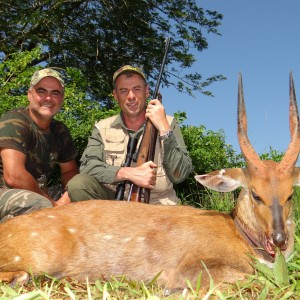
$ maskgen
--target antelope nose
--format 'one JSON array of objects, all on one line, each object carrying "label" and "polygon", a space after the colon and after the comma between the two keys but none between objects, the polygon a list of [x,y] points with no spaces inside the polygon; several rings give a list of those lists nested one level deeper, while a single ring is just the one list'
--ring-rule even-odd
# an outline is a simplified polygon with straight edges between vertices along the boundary
[{"label": "antelope nose", "polygon": [[280,232],[275,232],[273,235],[273,241],[275,246],[280,247],[284,246],[286,242],[286,234],[282,231],[278,231]]}]

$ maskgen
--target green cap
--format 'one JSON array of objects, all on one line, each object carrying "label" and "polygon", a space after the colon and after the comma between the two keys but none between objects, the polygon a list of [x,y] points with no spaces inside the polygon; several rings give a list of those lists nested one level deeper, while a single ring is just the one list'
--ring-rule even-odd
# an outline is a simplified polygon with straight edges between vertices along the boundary
[{"label": "green cap", "polygon": [[139,74],[145,81],[146,79],[146,77],[142,70],[140,68],[131,66],[130,65],[126,65],[120,68],[114,73],[113,78],[113,83],[115,83],[116,79],[122,74],[125,72],[133,72]]},{"label": "green cap", "polygon": [[30,83],[31,86],[35,85],[41,80],[46,77],[52,77],[56,79],[61,83],[62,87],[64,87],[64,81],[60,73],[50,68],[45,68],[47,69],[42,69],[35,72],[32,77]]}]

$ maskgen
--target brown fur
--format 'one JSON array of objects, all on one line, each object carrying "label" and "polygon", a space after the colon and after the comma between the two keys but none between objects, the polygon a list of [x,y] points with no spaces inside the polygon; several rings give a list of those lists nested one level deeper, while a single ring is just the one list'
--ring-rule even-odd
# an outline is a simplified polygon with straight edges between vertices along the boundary
[{"label": "brown fur", "polygon": [[[215,282],[226,281],[230,282],[243,278],[245,274],[253,272],[246,253],[254,254],[250,246],[245,242],[236,229],[232,219],[229,215],[212,211],[205,211],[190,207],[178,206],[155,206],[138,203],[97,200],[85,201],[87,202],[74,203],[69,206],[45,209],[26,215],[19,216],[0,224],[0,263],[1,269],[0,278],[5,279],[6,271],[30,271],[35,275],[47,273],[59,277],[69,276],[83,281],[87,275],[90,279],[103,278],[109,279],[113,275],[125,275],[134,280],[150,280],[161,272],[158,282],[169,288],[186,288],[186,278],[194,282],[203,268],[204,263]],[[209,278],[205,270],[203,276],[203,284],[208,284]]]}]

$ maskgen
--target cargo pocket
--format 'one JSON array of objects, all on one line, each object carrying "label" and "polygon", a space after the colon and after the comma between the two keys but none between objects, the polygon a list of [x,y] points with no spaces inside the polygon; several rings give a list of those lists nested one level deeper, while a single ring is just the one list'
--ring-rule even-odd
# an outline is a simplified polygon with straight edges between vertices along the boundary
[{"label": "cargo pocket", "polygon": [[125,136],[120,136],[120,134],[109,134],[106,138],[104,152],[105,150],[105,155],[106,163],[111,164],[109,165],[119,166],[123,163],[125,151]]}]

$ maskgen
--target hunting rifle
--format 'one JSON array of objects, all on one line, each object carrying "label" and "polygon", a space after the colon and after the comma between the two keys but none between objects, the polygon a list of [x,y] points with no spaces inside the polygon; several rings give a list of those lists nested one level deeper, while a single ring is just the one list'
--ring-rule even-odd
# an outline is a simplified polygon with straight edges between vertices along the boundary
[{"label": "hunting rifle", "polygon": [[[157,136],[158,133],[157,130],[149,119],[147,118],[143,135],[138,152],[137,159],[137,167],[148,161],[153,161],[154,159]],[[157,82],[153,96],[153,99],[158,99],[158,97],[161,102],[161,97],[159,97],[159,88],[162,75],[166,61],[167,55],[169,49],[170,43],[171,38],[169,36],[166,40],[165,51],[163,60],[161,66]],[[141,202],[142,191],[141,187],[131,183],[128,197],[128,201]],[[144,189],[144,202],[149,204],[150,198],[150,189]]]},{"label": "hunting rifle", "polygon": [[[122,165],[122,167],[128,167],[130,166],[134,156],[136,149],[138,141],[138,138],[130,136],[127,146],[127,152],[125,161]],[[115,196],[115,199],[119,200],[123,200],[124,198],[125,190],[127,182],[128,181],[123,181],[118,184]]]}]

